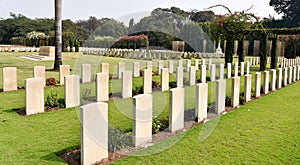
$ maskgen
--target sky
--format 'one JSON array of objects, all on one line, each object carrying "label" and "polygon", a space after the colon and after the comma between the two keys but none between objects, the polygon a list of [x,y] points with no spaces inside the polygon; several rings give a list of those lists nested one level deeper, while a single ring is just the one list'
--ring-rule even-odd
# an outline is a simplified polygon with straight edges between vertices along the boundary
[{"label": "sky", "polygon": [[[272,16],[279,19],[280,17],[269,4],[269,0],[111,0],[107,1],[99,0],[63,0],[63,19],[70,19],[74,21],[78,20],[87,19],[91,16],[95,16],[98,18],[102,18],[106,17],[109,18],[122,19],[136,15],[139,17],[149,14],[152,10],[159,7],[166,8],[170,8],[172,5],[188,11],[195,9],[201,11],[213,5],[222,4],[228,7],[233,11],[241,11],[249,8],[254,5],[250,12],[262,18]],[[54,0],[0,0],[0,18],[8,18],[10,12],[18,14],[22,14],[30,18],[54,18]],[[227,13],[225,9],[220,7],[212,9],[216,14],[222,14]]]}]

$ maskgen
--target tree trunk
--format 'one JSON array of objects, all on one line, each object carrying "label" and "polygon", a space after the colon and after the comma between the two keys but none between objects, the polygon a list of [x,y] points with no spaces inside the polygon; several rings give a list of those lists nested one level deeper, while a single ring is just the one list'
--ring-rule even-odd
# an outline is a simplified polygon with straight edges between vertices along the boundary
[{"label": "tree trunk", "polygon": [[62,0],[55,0],[55,57],[54,70],[59,70],[60,66],[61,64],[62,66],[61,48],[62,50]]},{"label": "tree trunk", "polygon": [[232,63],[233,61],[234,45],[234,40],[229,37],[226,39],[226,43],[225,58],[225,63],[227,66],[227,63]]},{"label": "tree trunk", "polygon": [[240,63],[245,61],[244,46],[244,41],[245,40],[241,39],[239,40],[238,41],[238,47],[237,51],[239,63],[240,65]]},{"label": "tree trunk", "polygon": [[266,70],[267,62],[267,36],[266,34],[262,34],[262,38],[260,44],[260,71],[264,71]]},{"label": "tree trunk", "polygon": [[277,37],[275,38],[273,38],[272,41],[271,57],[271,66],[270,64],[271,69],[277,69],[278,56],[277,45],[278,44],[277,41]]}]

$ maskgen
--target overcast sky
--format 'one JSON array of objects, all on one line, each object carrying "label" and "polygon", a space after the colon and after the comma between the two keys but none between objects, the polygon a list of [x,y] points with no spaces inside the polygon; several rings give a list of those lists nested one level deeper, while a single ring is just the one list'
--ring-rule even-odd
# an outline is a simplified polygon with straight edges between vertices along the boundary
[{"label": "overcast sky", "polygon": [[[175,6],[188,11],[191,9],[204,10],[210,6],[218,4],[222,4],[229,7],[233,11],[240,11],[248,9],[250,6],[255,5],[250,11],[258,16],[263,17],[267,17],[271,15],[276,18],[280,18],[269,4],[269,0],[199,0],[106,0],[108,1],[100,0],[63,0],[63,19],[70,19],[74,21],[82,19],[88,19],[89,16],[96,16],[97,18],[101,18],[105,17],[117,19],[124,16],[139,12],[149,12],[158,7],[166,8],[168,7]],[[0,0],[0,17],[5,18],[9,17],[9,12],[11,12],[24,15],[31,18],[54,18],[54,0]],[[222,8],[211,9],[217,14],[223,14],[227,11]]]}]

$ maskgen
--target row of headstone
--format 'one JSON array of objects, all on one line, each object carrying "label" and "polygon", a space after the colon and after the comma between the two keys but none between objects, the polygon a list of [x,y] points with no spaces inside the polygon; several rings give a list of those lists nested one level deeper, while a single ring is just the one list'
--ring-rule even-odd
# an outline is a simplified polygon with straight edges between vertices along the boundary
[{"label": "row of headstone", "polygon": [[0,46],[0,52],[39,52],[39,48],[33,47],[16,46]]},{"label": "row of headstone", "polygon": [[[260,48],[260,41],[258,40],[254,40],[253,43],[253,56],[259,56]],[[244,41],[243,44],[243,55],[247,56],[250,55],[249,52],[249,48],[250,42],[248,41]],[[277,51],[279,54],[279,56],[284,56],[284,43],[280,41],[279,41],[277,45]],[[268,41],[267,44],[268,57],[269,56],[271,56],[272,45],[272,41]],[[238,43],[237,39],[234,43],[234,55],[237,55]],[[224,43],[224,47],[226,50],[226,40]]]},{"label": "row of headstone", "polygon": [[182,52],[166,50],[142,50],[122,49],[115,49],[95,48],[85,48],[87,47],[83,48],[82,49],[83,54],[92,55],[102,55],[118,57],[124,58],[137,59],[147,59],[145,60],[154,59],[172,59],[191,58],[217,58],[224,57],[224,53],[213,53],[193,52]]}]

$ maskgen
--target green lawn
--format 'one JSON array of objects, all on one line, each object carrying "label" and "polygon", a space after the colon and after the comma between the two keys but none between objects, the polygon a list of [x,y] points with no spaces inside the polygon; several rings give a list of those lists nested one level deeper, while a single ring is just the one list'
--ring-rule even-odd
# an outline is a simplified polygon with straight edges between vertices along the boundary
[{"label": "green lawn", "polygon": [[[130,157],[123,160],[119,163],[126,163],[138,161],[151,163],[155,164],[160,163],[165,164],[172,161],[176,164],[183,163],[191,163],[189,157],[184,157],[187,155],[201,163],[222,163],[231,161],[234,163],[244,161],[248,158],[250,162],[270,159],[275,160],[291,161],[288,164],[299,162],[299,157],[291,155],[299,153],[299,146],[298,151],[287,148],[293,139],[295,145],[299,145],[299,137],[297,133],[299,129],[296,118],[299,118],[300,113],[296,111],[299,103],[297,100],[300,96],[299,89],[300,84],[296,83],[261,99],[256,100],[247,105],[220,118],[218,125],[212,134],[204,142],[199,142],[199,132],[203,126],[196,127],[187,132],[174,138],[179,138],[184,135],[183,140],[162,153],[168,155],[160,156],[156,155],[143,157]],[[58,111],[23,117],[17,115],[14,109],[25,108],[25,90],[13,91],[15,92],[0,93],[0,159],[1,164],[61,164],[65,162],[54,155],[56,153],[65,150],[69,150],[80,147],[80,124],[78,116],[78,109],[73,108]],[[0,68],[11,66],[17,66],[18,70],[18,86],[24,86],[24,79],[32,77],[32,67],[38,65],[45,65],[47,69],[51,69],[54,62],[44,61],[32,61],[19,58],[27,53],[0,53]],[[93,70],[99,71],[99,63],[106,62],[110,63],[110,73],[116,73],[116,65],[121,60],[127,63],[126,70],[130,70],[132,66],[132,60],[116,58],[111,58],[95,56],[84,56],[73,53],[64,53],[62,57],[66,60],[62,63],[71,65],[74,74],[80,74],[80,65],[83,63],[89,63],[93,64]],[[127,132],[131,131],[131,99],[109,101],[109,121],[111,125],[123,131]],[[169,104],[168,106],[169,96],[168,92],[155,92],[153,95],[153,116],[157,115],[161,118],[168,116]],[[185,87],[185,108],[186,110],[195,108],[195,86]],[[288,156],[278,155],[278,159],[271,157],[266,157],[266,155],[281,154],[271,147],[280,147],[274,137],[280,136],[288,132],[288,137],[283,136],[284,141],[282,143],[289,152],[283,152]],[[81,97],[95,97],[95,83],[88,83],[86,84],[81,84]],[[110,80],[110,92],[115,94],[121,92],[120,80]],[[56,91],[60,97],[64,97],[63,87],[47,87],[45,90],[45,99],[51,90]],[[147,152],[161,148],[174,139],[170,139],[160,144],[141,152]],[[254,155],[248,157],[246,152],[253,149],[258,150],[256,155],[266,154],[261,158]],[[214,90],[209,82],[209,102],[214,101]],[[134,78],[133,81],[134,86],[142,86],[142,78]],[[231,80],[227,80],[227,95],[230,96],[231,90]],[[54,77],[58,78],[58,73],[54,72],[46,72],[47,77]],[[210,128],[210,123],[214,123],[215,119],[203,125]],[[254,136],[261,137],[257,144],[251,144],[258,139]],[[145,61],[141,60],[141,67],[145,67]],[[241,93],[243,90],[243,77],[241,80]],[[154,76],[153,80],[159,81],[159,76]],[[170,80],[175,82],[175,77],[171,75]],[[251,72],[254,73],[257,68],[253,67]],[[153,65],[154,71],[156,68],[156,64],[154,61]],[[236,154],[244,154],[244,156],[236,156]],[[85,92],[89,89],[91,89],[91,93]],[[0,81],[0,88],[2,88],[2,81]],[[251,128],[251,126],[259,126],[256,128]],[[186,73],[184,77],[189,77]],[[167,66],[167,60],[164,65]],[[2,80],[2,72],[0,78]],[[2,122],[5,118],[6,122]],[[248,146],[252,148],[245,148]],[[254,75],[252,77],[254,81]]]}]

